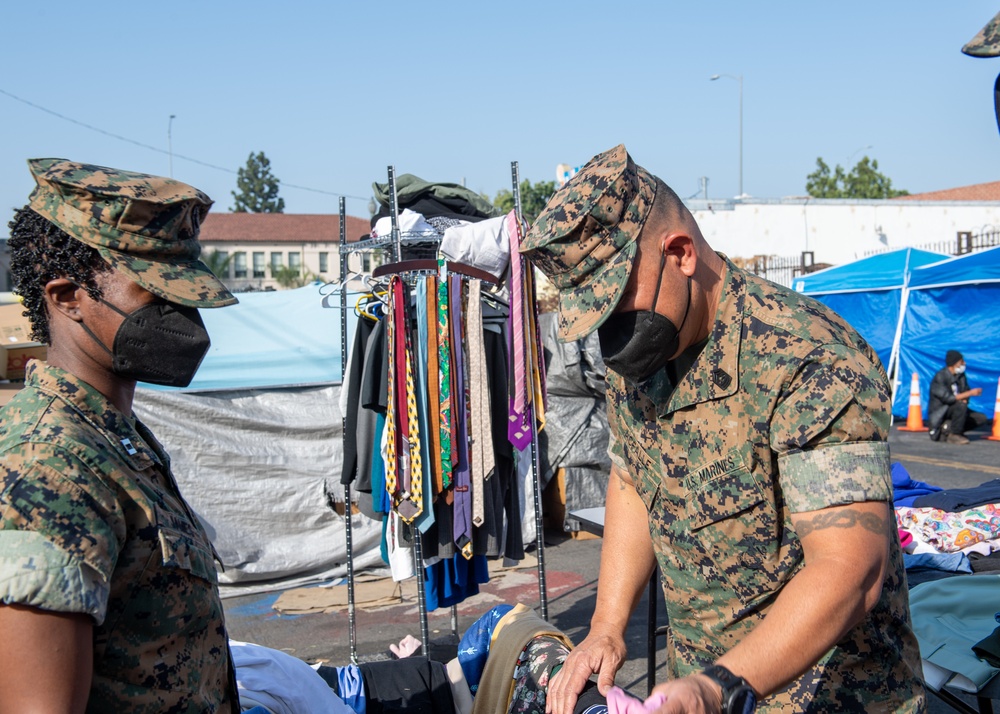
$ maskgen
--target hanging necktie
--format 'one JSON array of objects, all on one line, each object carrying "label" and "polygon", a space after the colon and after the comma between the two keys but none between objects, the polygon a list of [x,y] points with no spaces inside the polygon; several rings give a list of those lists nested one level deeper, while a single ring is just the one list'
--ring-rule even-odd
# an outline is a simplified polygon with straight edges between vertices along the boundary
[{"label": "hanging necktie", "polygon": [[528,396],[529,372],[526,349],[526,334],[524,277],[525,273],[524,259],[519,251],[520,243],[520,225],[513,210],[507,215],[505,223],[510,242],[511,271],[510,302],[510,316],[511,361],[513,376],[513,391],[511,396],[509,412],[508,439],[519,451],[523,451],[532,441],[530,400]]},{"label": "hanging necktie", "polygon": [[386,416],[385,431],[386,435],[385,488],[391,504],[395,506],[398,483],[398,465],[397,420],[396,366],[395,355],[396,349],[393,302],[390,295],[390,299],[385,319],[387,338],[388,386],[386,402]]},{"label": "hanging necktie", "polygon": [[462,287],[461,278],[456,275],[449,278],[451,303],[451,331],[453,351],[453,375],[455,379],[454,406],[453,416],[455,428],[457,459],[453,474],[454,480],[453,537],[463,556],[468,559],[472,557],[471,537],[472,533],[472,523],[468,444],[467,381],[465,371],[462,296]]},{"label": "hanging necktie", "polygon": [[466,325],[468,335],[470,387],[470,406],[472,431],[470,440],[472,492],[472,523],[476,526],[482,526],[485,520],[484,506],[485,482],[492,474],[494,467],[493,447],[491,429],[489,394],[485,348],[483,334],[481,291],[482,282],[476,278],[469,282],[469,297],[468,316]]},{"label": "hanging necktie", "polygon": [[[429,372],[429,345],[429,315],[427,303],[428,278],[420,275],[416,282],[414,294],[414,303],[417,334],[414,350],[419,447],[421,467],[413,476],[420,479],[421,491],[419,500],[421,512],[414,523],[421,533],[426,533],[435,521],[434,509],[430,507],[436,494],[432,472],[431,439],[431,426],[429,410],[430,393],[428,376]],[[432,320],[436,323],[436,311]]]},{"label": "hanging necktie", "polygon": [[404,403],[399,404],[400,414],[405,408],[406,420],[400,422],[400,430],[402,448],[400,461],[403,465],[400,481],[401,490],[398,511],[404,522],[412,523],[413,519],[421,513],[423,507],[422,492],[422,475],[417,397],[414,379],[413,353],[409,314],[409,292],[402,280],[397,277],[394,283],[394,291],[393,295],[397,308],[396,331],[397,347],[402,346],[403,354],[403,370],[405,374],[405,390],[403,394]]},{"label": "hanging necktie", "polygon": [[438,341],[438,313],[437,278],[432,276],[427,278],[426,291],[428,327],[427,343],[427,367],[428,413],[429,419],[427,439],[431,456],[430,463],[435,497],[443,491],[441,444],[440,431],[440,383]]},{"label": "hanging necktie", "polygon": [[451,450],[452,430],[451,405],[451,374],[448,281],[444,269],[444,262],[442,258],[439,262],[438,307],[438,325],[437,336],[439,371],[439,413],[440,425],[439,432],[440,444],[442,485],[445,490],[452,486],[452,455]]},{"label": "hanging necktie", "polygon": [[531,410],[537,422],[537,430],[543,430],[545,422],[545,385],[544,361],[541,357],[544,350],[538,325],[537,302],[535,298],[535,290],[534,273],[530,269],[525,272],[523,279],[526,299],[525,310],[527,316],[528,342],[531,346],[528,350],[528,363],[530,368],[531,385],[528,392],[533,394]]}]

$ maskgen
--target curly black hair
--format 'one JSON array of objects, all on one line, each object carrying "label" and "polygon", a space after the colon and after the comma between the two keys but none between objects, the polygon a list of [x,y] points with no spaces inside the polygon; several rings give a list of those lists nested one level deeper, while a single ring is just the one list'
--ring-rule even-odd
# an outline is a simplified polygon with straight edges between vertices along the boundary
[{"label": "curly black hair", "polygon": [[13,291],[23,299],[24,315],[29,318],[32,328],[32,339],[50,345],[49,323],[44,289],[47,283],[55,278],[66,278],[80,285],[95,299],[100,298],[102,293],[95,281],[95,275],[111,269],[95,249],[75,239],[27,206],[15,211],[14,218],[9,222],[10,234],[8,241]]}]

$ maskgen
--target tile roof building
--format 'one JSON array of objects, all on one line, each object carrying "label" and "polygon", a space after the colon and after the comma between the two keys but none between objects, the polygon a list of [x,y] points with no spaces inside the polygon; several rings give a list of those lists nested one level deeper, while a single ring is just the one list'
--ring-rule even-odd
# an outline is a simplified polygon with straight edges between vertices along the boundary
[{"label": "tile roof building", "polygon": [[[224,263],[224,269],[217,271],[229,288],[236,291],[268,290],[301,285],[315,279],[326,281],[338,279],[340,267],[340,220],[338,214],[220,213],[209,213],[201,228],[202,257],[214,270]],[[346,216],[346,239],[349,243],[369,237],[370,223],[366,219]],[[370,271],[371,254],[348,256],[348,271]]]},{"label": "tile roof building", "polygon": [[997,181],[937,191],[901,196],[892,200],[904,201],[908,200],[929,201],[1000,201],[1000,181]]}]

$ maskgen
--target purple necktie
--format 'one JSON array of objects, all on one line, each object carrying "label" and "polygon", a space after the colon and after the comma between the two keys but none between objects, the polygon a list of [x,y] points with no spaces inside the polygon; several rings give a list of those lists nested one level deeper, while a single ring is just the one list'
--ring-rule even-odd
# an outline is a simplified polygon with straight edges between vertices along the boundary
[{"label": "purple necktie", "polygon": [[523,256],[519,253],[520,241],[520,225],[513,210],[506,216],[506,227],[509,235],[511,260],[510,310],[509,319],[514,387],[509,410],[508,439],[519,451],[523,451],[531,442],[531,409],[527,391],[527,375],[525,335],[526,329],[524,309],[525,293],[523,282],[524,270]]},{"label": "purple necktie", "polygon": [[465,368],[462,305],[463,288],[460,276],[450,276],[452,339],[454,359],[452,371],[456,387],[453,397],[453,426],[456,434],[457,460],[453,473],[454,493],[453,516],[453,537],[463,556],[468,559],[472,557],[472,512],[468,450],[468,400]]}]

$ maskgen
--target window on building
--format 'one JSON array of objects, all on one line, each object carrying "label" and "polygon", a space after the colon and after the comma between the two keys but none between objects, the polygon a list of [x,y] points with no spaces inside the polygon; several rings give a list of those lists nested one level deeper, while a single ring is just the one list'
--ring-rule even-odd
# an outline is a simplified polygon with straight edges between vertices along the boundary
[{"label": "window on building", "polygon": [[329,252],[319,252],[319,274],[326,274],[329,270]]},{"label": "window on building", "polygon": [[271,271],[272,277],[278,272],[283,265],[283,256],[282,252],[271,252],[270,257]]},{"label": "window on building", "polygon": [[254,252],[252,257],[253,263],[253,278],[265,278],[265,252]]},{"label": "window on building", "polygon": [[299,275],[301,272],[301,252],[288,252],[288,266],[294,275]]},{"label": "window on building", "polygon": [[213,267],[213,272],[217,272],[218,277],[223,278],[229,278],[231,271],[229,252],[226,250],[214,250],[209,255],[213,262],[213,265],[219,269],[216,271]]},{"label": "window on building", "polygon": [[367,253],[363,253],[361,256],[361,272],[367,273],[371,271],[371,254]]},{"label": "window on building", "polygon": [[247,257],[246,253],[242,251],[239,251],[234,253],[233,259],[234,277],[238,279],[247,277]]}]

